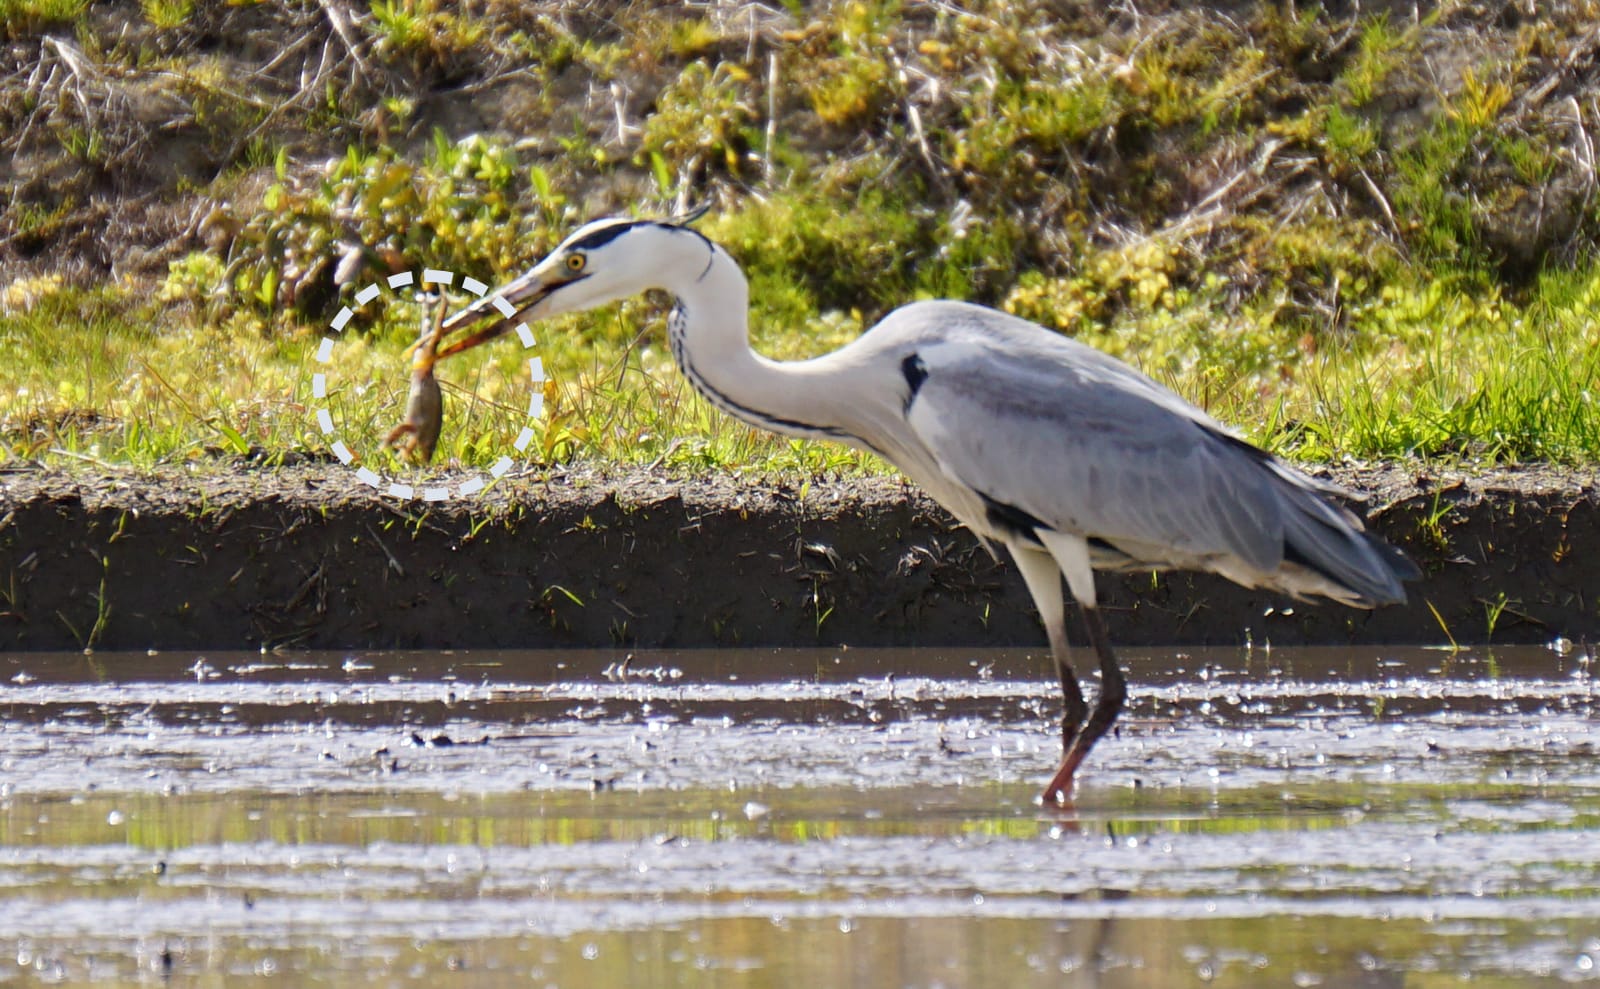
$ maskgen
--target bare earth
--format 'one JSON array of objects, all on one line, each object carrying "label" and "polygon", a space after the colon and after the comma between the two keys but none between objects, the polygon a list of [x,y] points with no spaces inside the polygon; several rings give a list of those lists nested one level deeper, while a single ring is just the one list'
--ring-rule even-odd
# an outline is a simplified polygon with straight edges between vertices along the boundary
[{"label": "bare earth", "polygon": [[[74,472],[25,468],[0,473],[0,644],[9,649],[337,648],[690,647],[721,645],[1034,645],[1043,638],[1020,578],[918,491],[896,478],[812,481],[714,476],[689,479],[641,470],[564,467],[506,478],[478,497],[428,505],[381,496],[341,466]],[[1425,570],[1408,606],[1371,613],[1292,602],[1189,574],[1101,577],[1113,638],[1129,645],[1408,643],[1589,641],[1600,637],[1600,494],[1591,472],[1542,467],[1469,473],[1404,465],[1330,471],[1326,475],[1365,493],[1371,527],[1411,554]]]}]

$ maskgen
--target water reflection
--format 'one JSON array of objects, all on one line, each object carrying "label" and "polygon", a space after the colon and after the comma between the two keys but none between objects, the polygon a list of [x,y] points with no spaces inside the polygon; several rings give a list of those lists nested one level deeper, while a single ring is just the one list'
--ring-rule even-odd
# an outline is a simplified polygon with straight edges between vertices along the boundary
[{"label": "water reflection", "polygon": [[1072,816],[1044,813],[1032,799],[1054,756],[1050,685],[1040,660],[1023,653],[729,652],[635,656],[622,676],[613,654],[13,656],[0,660],[0,888],[0,977],[32,982],[172,980],[175,984],[604,985],[1383,986],[1471,974],[1478,984],[1550,985],[1591,977],[1600,946],[1600,773],[1594,766],[1588,657],[1533,649],[1462,656],[1415,650],[1131,654],[1138,691],[1122,738],[1108,741]]}]

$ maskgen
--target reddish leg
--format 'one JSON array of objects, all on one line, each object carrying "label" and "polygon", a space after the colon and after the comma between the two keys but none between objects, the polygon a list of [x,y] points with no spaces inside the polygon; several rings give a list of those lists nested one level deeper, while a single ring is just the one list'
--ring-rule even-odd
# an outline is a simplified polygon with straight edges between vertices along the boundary
[{"label": "reddish leg", "polygon": [[[1091,643],[1098,657],[1102,680],[1099,698],[1087,722],[1067,747],[1061,765],[1041,796],[1046,805],[1063,804],[1069,799],[1076,771],[1098,740],[1106,734],[1115,722],[1126,700],[1126,681],[1110,646],[1103,622],[1097,608],[1080,606]],[[1074,679],[1071,693],[1067,693],[1066,680],[1070,670],[1068,666],[1063,672],[1063,687],[1071,713],[1073,692],[1078,694],[1078,705],[1084,704]]]}]

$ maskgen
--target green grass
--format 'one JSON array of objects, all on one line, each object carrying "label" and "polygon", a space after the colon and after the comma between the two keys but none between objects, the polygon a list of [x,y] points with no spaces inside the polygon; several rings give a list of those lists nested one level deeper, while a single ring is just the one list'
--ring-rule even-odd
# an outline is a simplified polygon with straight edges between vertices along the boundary
[{"label": "green grass", "polygon": [[[191,323],[157,327],[148,314],[108,293],[48,292],[26,312],[0,313],[0,343],[11,357],[0,371],[0,459],[149,466],[185,462],[223,465],[242,455],[271,462],[306,454],[332,460],[332,441],[341,440],[364,463],[383,473],[404,473],[408,467],[380,445],[383,437],[404,413],[409,364],[402,351],[414,337],[415,304],[385,296],[363,309],[337,339],[330,364],[316,362],[321,327],[266,335],[243,319],[219,326]],[[638,301],[609,312],[563,319],[537,329],[537,347],[526,352],[513,336],[446,361],[437,369],[446,397],[445,426],[435,464],[483,468],[507,454],[524,425],[535,431],[524,458],[540,464],[591,456],[696,469],[747,465],[812,472],[863,469],[864,458],[847,450],[774,438],[723,416],[700,400],[674,370],[660,337],[631,346],[644,323],[660,322],[661,308]],[[544,416],[531,420],[527,411],[533,387],[527,360],[538,355],[547,375]],[[326,375],[326,399],[315,398],[311,382],[318,371]],[[325,436],[315,417],[326,407],[336,431]],[[832,341],[839,331],[823,327],[817,336]]]},{"label": "green grass", "polygon": [[77,23],[83,16],[89,0],[0,0],[0,36],[17,37],[31,32]]},{"label": "green grass", "polygon": [[[1415,289],[1391,287],[1350,315],[1350,325],[1336,336],[1288,335],[1267,310],[1229,313],[1205,293],[1160,297],[1080,330],[1079,337],[1132,361],[1262,444],[1294,459],[1423,457],[1492,462],[1600,459],[1600,331],[1588,316],[1600,301],[1600,266],[1543,280],[1530,300],[1517,304],[1443,279]],[[0,316],[0,342],[9,356],[0,371],[0,452],[7,460],[88,461],[144,466],[178,462],[224,463],[245,454],[271,461],[289,453],[332,457],[314,411],[326,405],[341,441],[382,474],[405,469],[379,442],[402,413],[408,372],[402,352],[418,319],[411,301],[372,302],[339,339],[326,369],[313,358],[324,331],[311,325],[268,334],[249,322],[164,321],[110,292],[52,291],[47,283],[37,298]],[[703,403],[675,371],[661,337],[662,307],[653,300],[636,300],[606,311],[540,324],[531,353],[510,337],[440,365],[448,403],[438,463],[483,468],[505,455],[524,424],[536,432],[526,459],[540,463],[589,458],[712,470],[784,470],[812,474],[887,470],[873,458],[840,447],[773,437],[729,419]],[[834,349],[862,331],[860,319],[847,313],[796,319],[792,302],[779,299],[777,320],[758,300],[756,339],[767,353],[793,359]],[[530,423],[528,357],[537,354],[547,372],[545,416]],[[327,401],[312,396],[312,373],[327,373]],[[22,302],[23,286],[11,286],[12,302]]]}]

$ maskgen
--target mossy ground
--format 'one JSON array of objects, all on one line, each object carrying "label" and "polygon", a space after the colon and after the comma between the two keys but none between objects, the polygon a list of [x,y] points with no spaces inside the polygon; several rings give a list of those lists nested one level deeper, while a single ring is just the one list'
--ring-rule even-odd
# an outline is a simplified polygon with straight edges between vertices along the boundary
[{"label": "mossy ground", "polygon": [[[150,463],[231,455],[327,457],[327,440],[309,414],[312,351],[355,287],[398,269],[448,268],[492,282],[530,263],[580,220],[610,212],[664,213],[696,201],[715,206],[701,228],[730,247],[751,275],[756,346],[784,358],[838,346],[898,303],[931,295],[969,298],[1015,311],[1130,360],[1265,444],[1293,456],[1590,460],[1600,454],[1594,302],[1600,293],[1593,146],[1600,82],[1590,5],[1401,7],[1353,12],[1258,5],[964,4],[853,2],[809,5],[481,4],[465,9],[426,0],[209,4],[0,0],[5,42],[0,105],[0,340],[0,440],[5,457]],[[680,381],[656,338],[659,303],[648,300],[538,328],[550,388],[532,455],[546,461],[586,456],[681,465],[872,471],[880,466],[852,452],[764,437],[709,410]],[[415,316],[404,302],[364,316],[342,340],[329,402],[345,436],[378,438],[399,413]],[[513,346],[450,362],[445,457],[473,465],[493,460],[525,419],[526,375]]]}]

